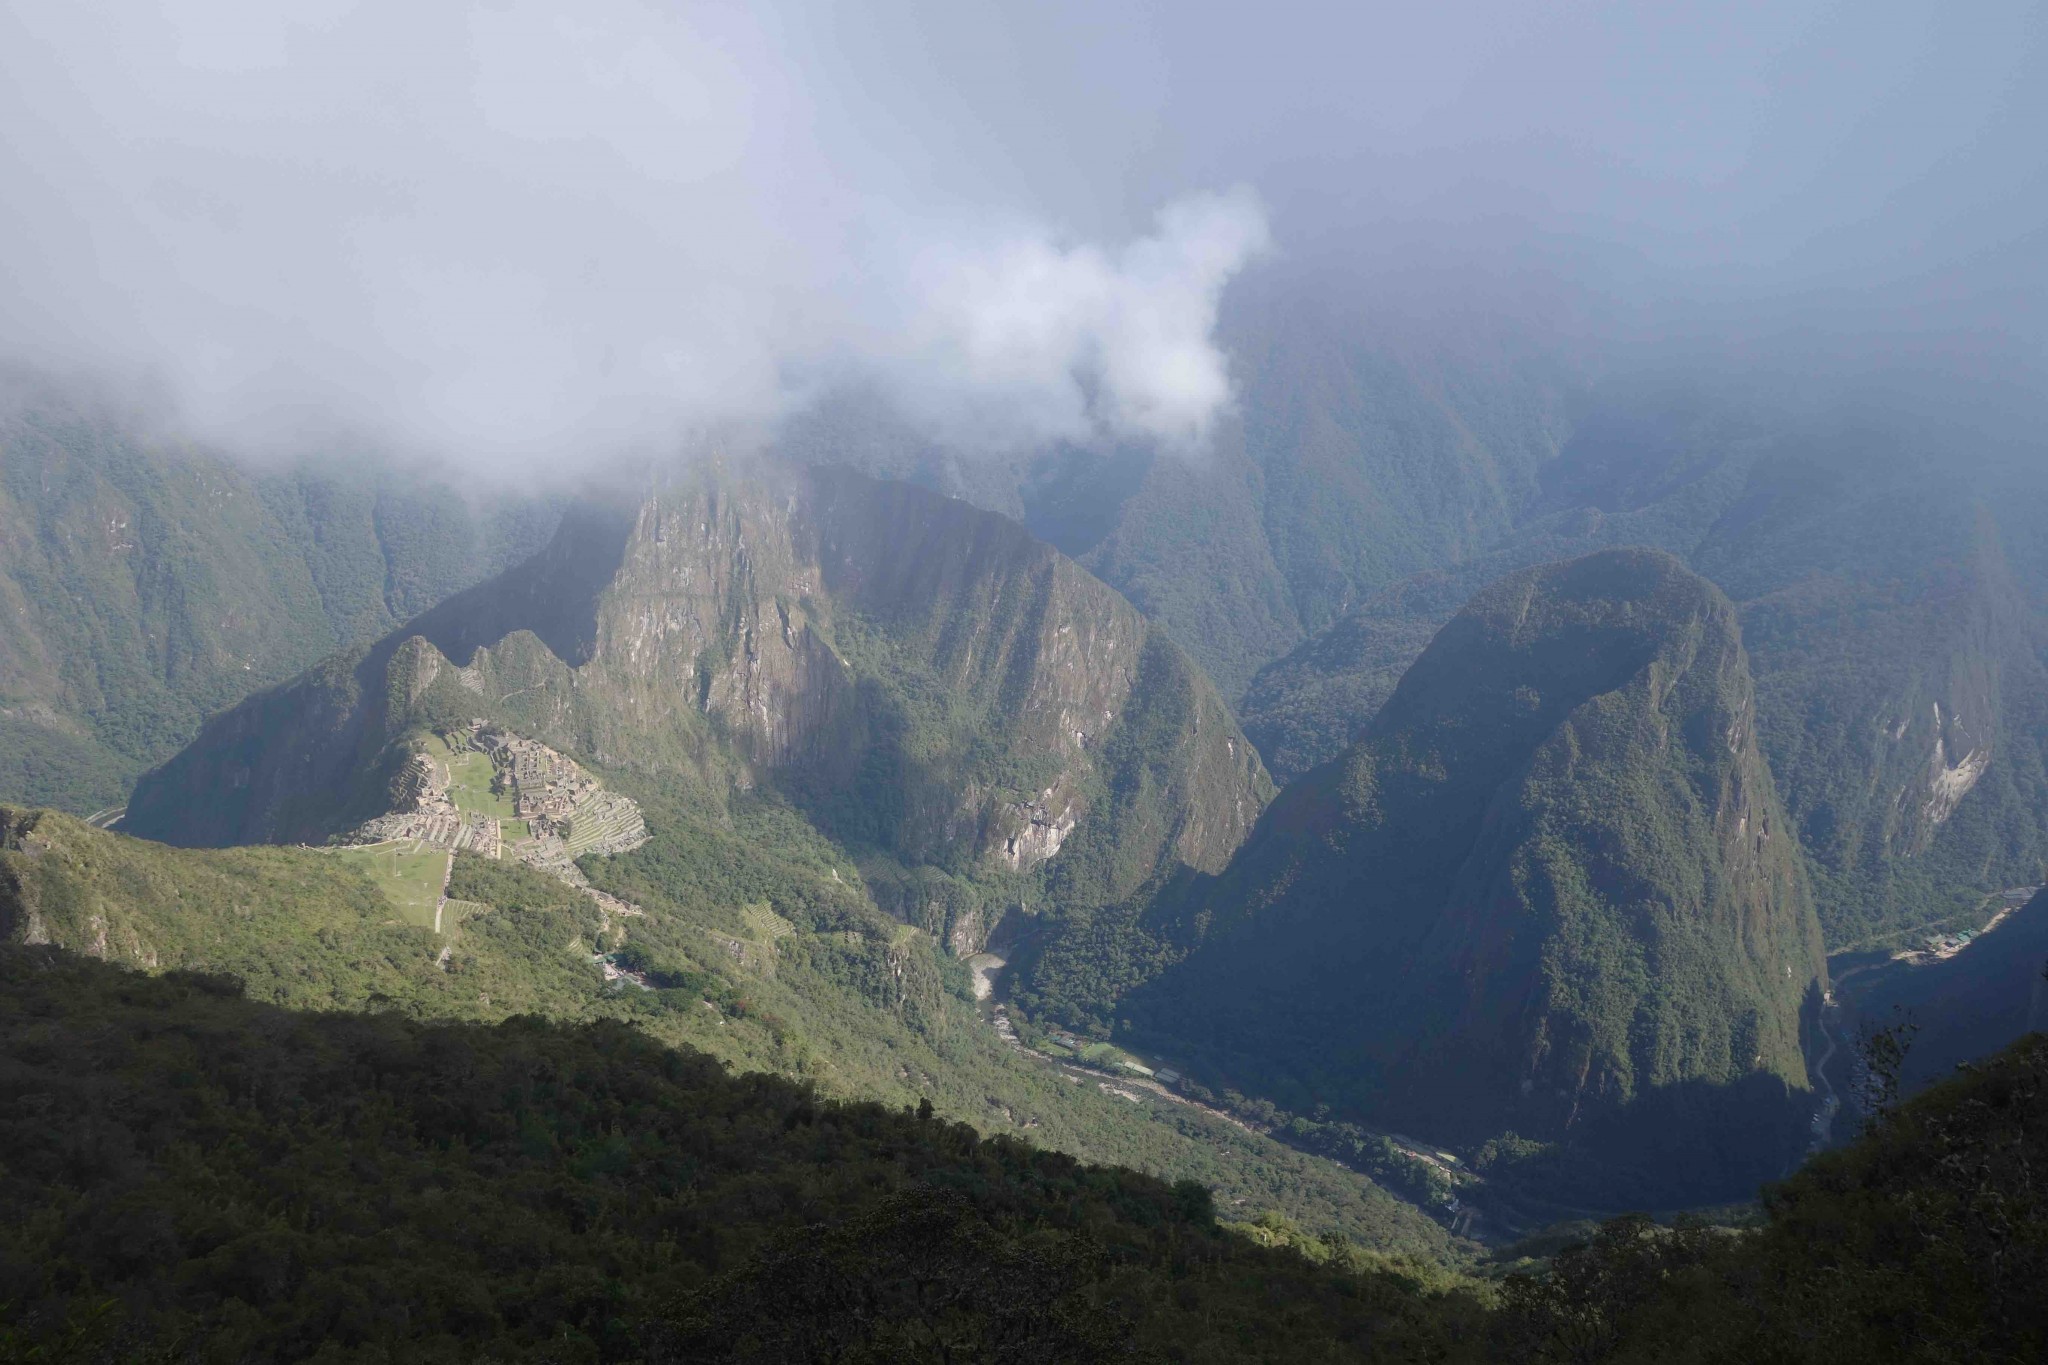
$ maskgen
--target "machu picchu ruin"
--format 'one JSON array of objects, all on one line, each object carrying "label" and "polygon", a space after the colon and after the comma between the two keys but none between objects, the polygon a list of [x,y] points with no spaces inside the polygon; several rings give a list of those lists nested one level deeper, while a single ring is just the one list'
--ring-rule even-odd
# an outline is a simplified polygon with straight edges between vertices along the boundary
[{"label": "machu picchu ruin", "polygon": [[350,833],[347,843],[362,844],[407,839],[452,851],[468,851],[494,858],[502,857],[503,839],[499,821],[487,812],[460,809],[455,799],[452,766],[422,751],[415,751],[392,783],[393,812],[368,821]]},{"label": "machu picchu ruin", "polygon": [[355,827],[338,842],[354,848],[404,842],[418,848],[522,861],[584,892],[608,915],[637,915],[639,908],[593,889],[574,861],[585,854],[618,854],[642,846],[649,837],[639,806],[557,750],[480,720],[423,738],[390,784],[391,810]]},{"label": "machu picchu ruin", "polygon": [[516,819],[526,823],[533,848],[518,855],[538,864],[573,859],[587,853],[619,853],[639,846],[648,836],[636,802],[610,790],[572,760],[543,744],[493,727],[479,726],[469,732],[476,749],[489,757],[495,771],[493,789],[510,797]]}]

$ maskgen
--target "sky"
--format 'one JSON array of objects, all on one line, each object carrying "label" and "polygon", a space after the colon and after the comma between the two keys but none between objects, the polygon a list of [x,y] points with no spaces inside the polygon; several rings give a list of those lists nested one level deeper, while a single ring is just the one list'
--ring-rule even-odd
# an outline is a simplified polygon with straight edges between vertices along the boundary
[{"label": "sky", "polygon": [[0,2],[0,360],[159,384],[200,432],[250,448],[315,449],[347,432],[496,469],[561,470],[608,453],[777,419],[850,385],[877,392],[936,439],[972,451],[1103,440],[1197,450],[1235,398],[1216,322],[1236,279],[1282,267],[1398,272],[1416,247],[1457,243],[1478,277],[1499,280],[1560,254],[1642,334],[1747,327],[1835,339],[1925,335],[1965,363],[2048,369],[2048,6],[1997,1],[1676,5],[1470,0],[1439,4],[993,3],[398,3]]}]

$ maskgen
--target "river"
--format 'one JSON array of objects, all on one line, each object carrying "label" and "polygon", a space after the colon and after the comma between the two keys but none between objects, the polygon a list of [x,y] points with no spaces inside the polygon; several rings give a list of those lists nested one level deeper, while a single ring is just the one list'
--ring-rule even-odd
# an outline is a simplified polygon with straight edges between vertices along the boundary
[{"label": "river", "polygon": [[1841,954],[1830,959],[1831,1001],[1821,1009],[1818,1051],[1810,1066],[1824,1113],[1815,1119],[1816,1148],[1849,1136],[1836,1131],[1836,1114],[1855,1105],[1859,1054],[1853,1042],[1863,1029],[1905,1021],[1913,1026],[1901,1083],[1908,1094],[1952,1073],[1956,1067],[1995,1052],[2028,1032],[2048,1028],[2048,983],[2042,976],[2048,960],[2048,894],[2037,894],[2020,907],[2004,910],[1966,945],[1942,955]]}]

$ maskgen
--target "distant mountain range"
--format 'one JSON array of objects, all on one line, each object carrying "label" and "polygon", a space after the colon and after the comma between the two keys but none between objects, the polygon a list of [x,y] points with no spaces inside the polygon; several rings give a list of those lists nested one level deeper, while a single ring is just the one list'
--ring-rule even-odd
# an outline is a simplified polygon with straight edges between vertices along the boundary
[{"label": "distant mountain range", "polygon": [[1090,569],[1166,628],[1231,700],[1239,696],[1256,671],[1373,594],[1413,573],[1481,554],[1514,529],[1544,470],[1569,438],[1599,369],[1580,335],[1592,302],[1562,285],[1513,302],[1478,298],[1454,270],[1422,280],[1370,281],[1323,262],[1273,263],[1245,276],[1225,295],[1217,338],[1230,354],[1238,398],[1199,453],[1057,448],[997,458],[948,450],[873,404],[839,403],[801,418],[783,438],[791,456],[924,483],[1010,516]]},{"label": "distant mountain range", "polygon": [[[1365,293],[1278,269],[1233,291],[1224,322],[1240,393],[1206,453],[1060,449],[969,461],[850,397],[790,425],[772,458],[688,464],[555,500],[467,490],[392,471],[258,470],[153,438],[137,420],[70,390],[20,379],[0,431],[0,653],[0,798],[123,816],[124,835],[197,849],[327,842],[399,813],[432,763],[483,763],[451,819],[495,838],[420,846],[473,871],[475,850],[551,836],[564,877],[627,914],[520,921],[462,910],[371,972],[356,928],[316,953],[314,975],[439,1010],[458,941],[516,927],[534,953],[606,955],[614,979],[704,981],[799,1028],[721,1017],[734,1061],[906,1095],[908,1064],[882,1061],[915,1035],[934,1087],[988,1117],[1017,1104],[971,1094],[993,1034],[962,995],[971,956],[1028,1045],[1129,1045],[1187,1078],[1179,1098],[1269,1127],[1351,1124],[1351,1152],[1397,1128],[1458,1149],[1553,1208],[1731,1197],[1790,1165],[1816,1102],[1806,1064],[1831,954],[1884,950],[1980,922],[1987,893],[2043,881],[2048,826],[2048,476],[2034,446],[1964,408],[1837,386],[1818,397],[1714,375],[1629,379],[1578,356],[1555,309],[1518,318],[1375,314]],[[157,873],[135,871],[105,912],[76,890],[62,943],[138,962],[211,959],[162,923]],[[566,796],[534,825],[546,782],[495,786],[478,735],[543,749],[634,816],[633,840],[575,837]],[[248,892],[300,907],[291,877],[370,917],[384,902],[305,863]],[[588,983],[521,958],[508,992],[572,1011]]]}]

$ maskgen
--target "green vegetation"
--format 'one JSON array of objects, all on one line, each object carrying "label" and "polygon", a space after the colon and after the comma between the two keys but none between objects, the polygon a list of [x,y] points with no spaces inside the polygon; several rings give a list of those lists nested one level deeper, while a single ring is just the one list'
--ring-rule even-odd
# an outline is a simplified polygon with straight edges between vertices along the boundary
[{"label": "green vegetation", "polygon": [[731,825],[715,824],[650,788],[639,790],[654,838],[639,851],[582,864],[594,884],[651,912],[625,924],[627,962],[690,991],[715,996],[721,1010],[688,1016],[705,1033],[677,1035],[742,1064],[802,1077],[838,1095],[911,1103],[928,1096],[942,1113],[1084,1157],[1202,1180],[1216,1189],[1224,1207],[1254,1210],[1277,1205],[1311,1227],[1340,1233],[1375,1248],[1426,1252],[1448,1244],[1435,1223],[1332,1162],[1315,1159],[1185,1105],[1162,1099],[1139,1107],[1069,1081],[1004,1044],[976,1011],[965,969],[931,938],[882,913],[850,873],[852,860],[802,824],[790,810],[763,799],[735,803]]},{"label": "green vegetation", "polygon": [[[1310,1230],[1435,1259],[1453,1254],[1451,1240],[1433,1220],[1350,1171],[1164,1098],[1139,1106],[1072,1082],[1002,1042],[973,1006],[965,970],[924,935],[879,912],[848,874],[851,862],[783,807],[741,805],[737,830],[692,821],[692,810],[649,797],[654,840],[629,856],[584,861],[593,881],[646,907],[647,915],[615,918],[604,935],[593,903],[560,882],[519,863],[458,854],[447,888],[451,899],[491,908],[444,922],[442,936],[401,921],[376,885],[348,861],[314,849],[177,850],[95,830],[59,814],[8,812],[0,842],[0,938],[52,943],[154,970],[188,969],[236,975],[260,1001],[298,1007],[384,1010],[410,1018],[495,1022],[527,1012],[569,1022],[621,1021],[664,1043],[691,1046],[745,1069],[784,1073],[835,1097],[910,1106],[928,1098],[945,1116],[1082,1157],[1202,1182],[1235,1217],[1277,1208]],[[603,948],[618,966],[644,973],[652,990],[604,982],[590,955]]]},{"label": "green vegetation", "polygon": [[2048,1348],[2048,1213],[2033,1173],[2048,1159],[2048,1040],[2037,1036],[1886,1117],[1872,1135],[1767,1191],[1762,1225],[1740,1229],[1630,1217],[1508,1250],[1476,1281],[1309,1230],[1281,1213],[1221,1221],[1205,1188],[1077,1162],[910,1107],[838,1103],[777,1077],[733,1076],[703,1054],[667,1048],[618,1023],[426,1024],[392,1012],[297,1014],[246,999],[234,978],[184,970],[148,978],[52,949],[0,947],[0,1282],[0,1349],[7,1359],[636,1360],[1183,1361],[1752,1362],[2035,1360]]},{"label": "green vegetation", "polygon": [[1420,655],[1448,615],[1375,600],[1258,671],[1238,706],[1240,720],[1278,782],[1285,784],[1343,753],[1364,731],[1396,686],[1402,673]]},{"label": "green vegetation", "polygon": [[446,887],[449,897],[490,905],[504,911],[540,911],[573,909],[585,901],[576,889],[519,861],[485,858],[471,853],[460,853],[454,856]]},{"label": "green vegetation", "polygon": [[210,452],[162,445],[112,406],[58,386],[10,376],[0,434],[0,615],[9,625],[0,639],[0,798],[56,805],[81,813],[122,802],[136,773],[188,743],[207,715],[302,669],[337,648],[367,639],[538,548],[554,518],[550,507],[493,493],[483,498],[358,457],[340,475],[287,466],[254,473]]},{"label": "green vegetation", "polygon": [[[296,1008],[397,1010],[414,1017],[502,1018],[523,1008],[583,1020],[602,1005],[598,973],[570,945],[595,940],[598,917],[587,901],[521,865],[459,858],[450,890],[499,909],[432,934],[430,905],[424,923],[401,917],[381,887],[354,861],[321,850],[270,848],[194,851],[173,849],[98,831],[64,815],[0,808],[0,939],[53,943],[150,970],[189,968],[234,975],[255,999]],[[509,890],[502,876],[481,882],[471,863],[522,878]],[[445,971],[435,965],[444,946],[452,951]],[[447,855],[436,853],[435,878]]]},{"label": "green vegetation", "polygon": [[334,849],[326,855],[360,868],[386,897],[407,923],[434,930],[450,854],[407,839],[365,846]]},{"label": "green vegetation", "polygon": [[450,772],[450,797],[458,810],[494,816],[510,827],[523,828],[525,823],[516,820],[516,804],[506,792],[496,788],[496,771],[488,755],[472,749],[454,750],[440,735],[429,735],[424,748],[431,758],[447,764]]},{"label": "green vegetation", "polygon": [[[1491,308],[1444,328],[1445,299],[1432,295],[1428,323],[1389,325],[1390,311],[1416,307],[1324,269],[1275,266],[1232,286],[1220,336],[1231,350],[1241,416],[1221,424],[1204,461],[1156,460],[1121,501],[1091,547],[1064,540],[1089,568],[1128,596],[1190,652],[1228,697],[1238,697],[1259,668],[1381,589],[1409,575],[1480,553],[1509,532],[1571,428],[1568,401],[1580,383],[1562,347],[1538,326]],[[1057,480],[1026,503],[1034,530],[1062,505]]]},{"label": "green vegetation", "polygon": [[[688,983],[717,1009],[651,994],[629,1008],[673,1015],[661,1036],[705,1047],[742,1064],[815,1080],[842,1096],[931,1097],[947,1112],[1089,1155],[1197,1176],[1263,1208],[1277,1191],[1314,1224],[1368,1240],[1442,1242],[1437,1227],[1336,1166],[1302,1157],[1186,1105],[1146,1102],[1140,1114],[1015,1055],[973,1011],[963,957],[983,945],[1006,915],[1115,902],[1189,867],[1219,871],[1271,791],[1254,753],[1193,664],[1120,598],[1011,524],[919,491],[838,474],[767,475],[763,485],[710,473],[670,494],[631,530],[604,509],[578,509],[546,555],[443,606],[368,650],[343,656],[216,719],[193,747],[139,784],[124,829],[178,843],[317,839],[388,808],[392,778],[415,746],[475,770],[459,776],[473,803],[485,772],[432,736],[477,715],[566,749],[643,808],[652,838],[630,855],[584,861],[594,885],[652,914],[621,918],[603,949],[629,952],[646,978]],[[643,640],[646,603],[681,601],[703,628]],[[500,921],[488,915],[462,923],[449,974],[462,971],[469,942]],[[819,519],[835,554],[813,561],[804,517]],[[496,905],[491,893],[456,887],[453,898]],[[677,593],[700,582],[722,585],[703,600]],[[665,561],[678,541],[693,547],[688,565]],[[788,927],[771,933],[753,907]]]},{"label": "green vegetation", "polygon": [[1758,730],[1810,868],[1829,951],[1898,945],[1933,929],[1964,927],[1983,892],[2041,880],[2048,834],[2037,814],[2048,802],[2048,674],[2041,662],[2043,588],[2048,588],[2048,489],[2037,464],[2007,466],[1978,454],[1967,412],[1938,423],[1869,400],[1850,414],[1776,411],[1749,389],[1732,396],[1685,384],[1670,392],[1612,392],[1580,425],[1517,528],[1484,554],[1419,574],[1384,591],[1258,674],[1239,712],[1275,774],[1287,781],[1338,755],[1363,729],[1407,666],[1467,597],[1512,571],[1610,546],[1649,545],[1677,553],[1736,602],[1755,679]]},{"label": "green vegetation", "polygon": [[[367,649],[342,655],[215,718],[192,746],[138,783],[123,828],[180,845],[318,841],[388,808],[392,776],[423,737],[478,716],[577,756],[594,770],[717,809],[764,783],[783,813],[844,850],[902,917],[971,950],[1011,904],[1117,900],[1178,867],[1220,870],[1272,790],[1255,754],[1194,664],[1121,597],[1013,524],[955,501],[841,472],[765,469],[742,477],[712,468],[688,471],[631,519],[615,507],[579,504],[545,554],[438,607]],[[691,619],[647,637],[655,604]]]},{"label": "green vegetation", "polygon": [[123,800],[133,775],[131,765],[89,737],[59,730],[12,715],[0,714],[0,791],[16,799],[26,799],[84,814]]},{"label": "green vegetation", "polygon": [[[380,474],[352,484],[168,456],[85,407],[43,398],[0,424],[0,618],[28,623],[0,638],[0,787],[92,810],[192,733],[202,715],[340,645],[388,633],[228,712],[140,791],[133,828],[188,842],[316,838],[378,809],[405,748],[477,713],[572,752],[646,808],[652,841],[585,874],[649,913],[617,916],[528,867],[458,857],[435,935],[444,854],[418,849],[180,851],[0,810],[0,932],[149,968],[233,973],[261,1003],[370,1012],[428,1067],[421,1021],[461,1020],[470,1039],[530,1012],[586,1026],[553,1093],[586,1114],[584,1056],[679,1045],[846,1100],[866,1098],[1208,1188],[1239,1237],[1296,1257],[1253,1298],[1320,1326],[1238,1318],[1237,1288],[1160,1289],[1145,1257],[1061,1236],[1100,1217],[1070,1200],[1058,1220],[873,1179],[828,1236],[799,1213],[730,1244],[671,1219],[669,1250],[618,1269],[649,1228],[613,1211],[612,1162],[586,1130],[526,1187],[602,1217],[544,1233],[590,1295],[514,1276],[493,1318],[477,1261],[445,1246],[419,1330],[521,1354],[549,1302],[587,1355],[918,1351],[946,1332],[1054,1358],[1161,1340],[1160,1305],[1204,1324],[1196,1354],[1255,1331],[1314,1355],[1363,1349],[1327,1295],[1374,1303],[1373,1350],[1451,1357],[1476,1349],[1471,1300],[1388,1307],[1382,1255],[1457,1256],[1439,1226],[1380,1187],[1428,1205],[1483,1180],[1490,1213],[1732,1197],[1803,1141],[1798,1021],[1829,945],[1876,948],[1968,921],[1988,888],[2037,880],[2048,857],[2047,501],[2037,471],[1929,464],[1968,435],[1752,410],[1724,398],[1615,392],[1567,431],[1558,367],[1514,357],[1394,354],[1359,340],[1341,305],[1275,293],[1234,303],[1247,401],[1199,470],[1134,457],[1034,474],[1023,505],[1161,624],[1001,520],[911,489],[830,473],[663,489],[645,541],[626,545],[617,509],[582,508],[543,558],[425,610],[533,543],[540,508],[485,510]],[[1907,1156],[1808,1171],[1758,1235],[1622,1221],[1505,1289],[1488,1348],[1509,1359],[1896,1357],[1923,1339],[2017,1360],[2042,1345],[2006,1273],[2041,1269],[2031,1192],[2000,1155],[2035,1141],[2025,1064],[1956,1110],[1886,1130],[1939,1177],[1912,1183]],[[387,1282],[311,1254],[289,1207],[261,1231],[329,1279],[209,1281],[236,1274],[208,1207],[173,1236],[211,1265],[122,1296],[119,1331],[219,1330],[251,1352],[285,1351],[349,1293],[387,1302]],[[1167,1099],[1123,1100],[1003,1043],[979,1016],[960,961],[1026,913],[1042,916],[1007,953],[1024,1038],[1058,1020],[1086,1035],[1078,1059],[1114,1066],[1126,1045],[1172,1054],[1186,1089],[1292,1146]],[[69,1311],[91,1331],[91,1288],[148,1278],[101,1245],[18,1262],[93,1267],[30,1306],[38,1341]],[[1276,772],[1299,779],[1230,861],[1271,788],[1215,694],[1169,633],[1223,678]],[[511,816],[484,758],[446,747],[460,808]],[[24,1238],[110,1219],[122,1245],[168,1245],[127,1204],[44,1218]],[[833,1307],[864,1296],[934,1337],[863,1339]],[[976,1282],[935,1327],[899,1286]],[[1456,1173],[1375,1124],[1455,1138],[1470,1161]],[[1523,570],[1615,544],[1667,548],[1727,594],[1642,551]],[[385,1205],[445,1188],[394,1155]],[[1112,1204],[1179,1250],[1216,1233]],[[1707,1307],[1757,1331],[1702,1334]]]},{"label": "green vegetation", "polygon": [[2048,1154],[2048,1038],[2035,1034],[1907,1105],[1852,1148],[1819,1157],[1791,1179],[1765,1192],[1766,1225],[1755,1233],[1731,1234],[1694,1224],[1663,1230],[1639,1218],[1608,1223],[1589,1241],[1558,1253],[1545,1274],[1509,1277],[1495,1327],[1500,1359],[1512,1362],[1639,1362],[1648,1365],[1712,1365],[1763,1360],[1926,1362],[2038,1360],[2048,1353],[2048,1300],[2039,1292],[2048,1270],[2048,1209],[2037,1173]]},{"label": "green vegetation", "polygon": [[15,1359],[77,1326],[75,1359],[123,1359],[187,1344],[211,1359],[940,1360],[1091,1361],[1164,1351],[1181,1360],[1339,1360],[1371,1343],[1381,1358],[1431,1360],[1478,1326],[1477,1300],[1457,1290],[1427,1295],[1339,1240],[1342,1263],[1322,1266],[1219,1229],[1207,1189],[1077,1162],[906,1108],[834,1103],[783,1079],[731,1076],[708,1056],[666,1049],[617,1022],[565,1027],[524,1016],[495,1026],[426,1024],[389,1014],[296,1015],[244,1000],[232,978],[184,971],[150,979],[48,950],[0,949],[0,1137],[9,1153],[0,1184],[0,1278],[11,1290],[0,1341]]},{"label": "green vegetation", "polygon": [[1259,1094],[1289,1110],[1429,1134],[1474,1147],[1506,1131],[1572,1144],[1494,1176],[1566,1203],[1672,1203],[1738,1194],[1798,1152],[1804,1125],[1800,1011],[1824,970],[1810,899],[1753,730],[1750,682],[1727,599],[1666,555],[1610,552],[1508,578],[1479,596],[1438,637],[1347,756],[1287,789],[1222,877],[1185,880],[1111,912],[1068,914],[1030,962],[1018,1000],[1037,1013],[1186,1059],[1201,1084]]}]

